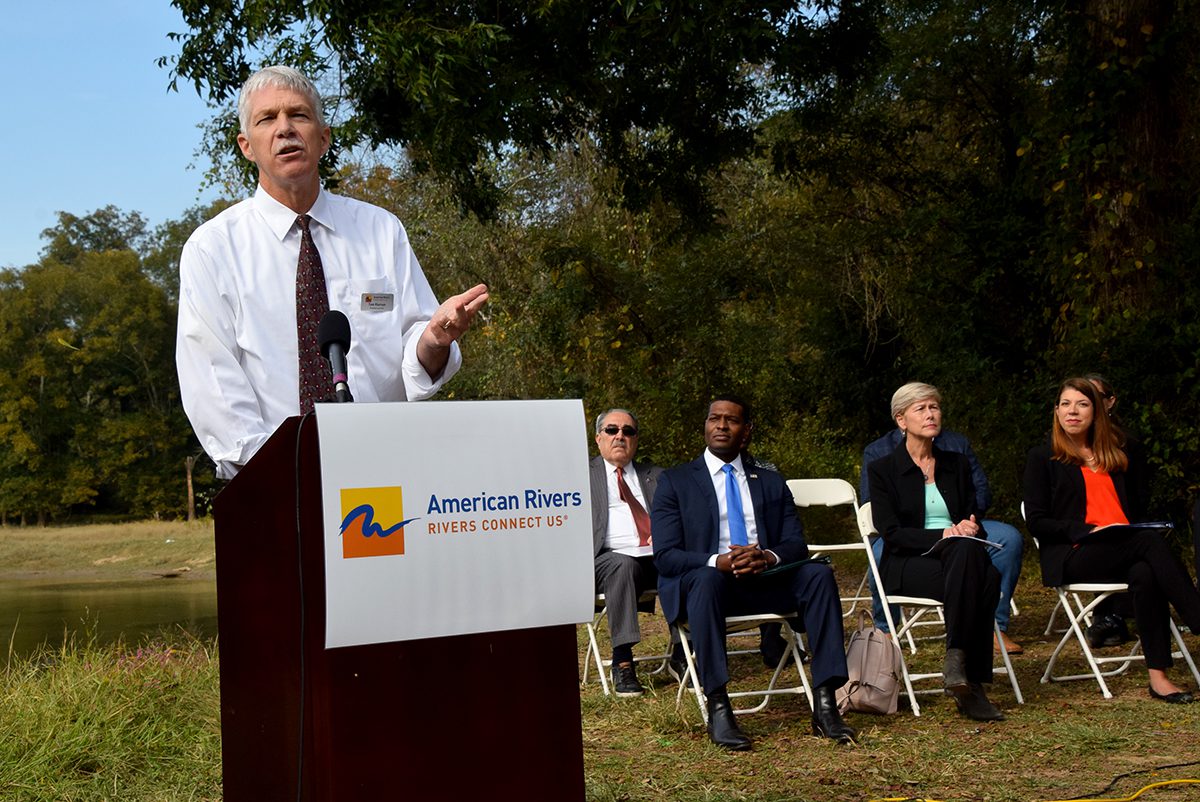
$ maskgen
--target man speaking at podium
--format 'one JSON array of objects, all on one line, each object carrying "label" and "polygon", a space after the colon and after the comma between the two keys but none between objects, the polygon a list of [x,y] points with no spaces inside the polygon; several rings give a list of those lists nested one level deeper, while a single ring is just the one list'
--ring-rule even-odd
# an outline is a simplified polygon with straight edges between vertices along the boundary
[{"label": "man speaking at podium", "polygon": [[432,396],[459,369],[462,357],[457,343],[489,296],[484,283],[438,304],[397,217],[380,208],[324,191],[320,184],[318,163],[331,144],[317,89],[303,74],[287,66],[272,66],[255,73],[243,86],[238,99],[240,130],[237,140],[243,155],[257,166],[259,182],[256,193],[195,229],[181,255],[177,359],[183,405],[203,447],[216,464],[218,478],[232,478],[287,417],[311,411],[314,403],[332,396],[330,367],[320,353],[315,332],[323,314],[333,308],[347,314],[353,337],[353,351],[348,356],[348,382],[360,402],[418,400]]}]

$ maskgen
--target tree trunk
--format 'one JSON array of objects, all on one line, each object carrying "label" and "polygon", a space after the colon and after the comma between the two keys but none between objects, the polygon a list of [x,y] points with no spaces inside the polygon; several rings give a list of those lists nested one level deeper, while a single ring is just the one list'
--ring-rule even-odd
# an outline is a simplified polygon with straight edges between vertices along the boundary
[{"label": "tree trunk", "polygon": [[195,508],[195,498],[193,482],[193,470],[196,460],[196,456],[189,456],[185,458],[186,475],[187,497],[187,521],[191,522],[196,519]]}]

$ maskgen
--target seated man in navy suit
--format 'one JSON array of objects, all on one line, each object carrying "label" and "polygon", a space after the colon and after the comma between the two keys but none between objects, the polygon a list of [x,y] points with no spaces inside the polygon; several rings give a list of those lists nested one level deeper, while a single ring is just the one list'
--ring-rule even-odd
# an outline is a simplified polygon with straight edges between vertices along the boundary
[{"label": "seated man in navy suit", "polygon": [[653,549],[659,576],[660,601],[667,622],[687,621],[695,647],[701,683],[707,698],[709,736],[716,744],[734,750],[748,750],[752,743],[737,725],[726,689],[728,680],[725,629],[726,616],[768,612],[797,613],[808,635],[814,691],[812,725],[814,734],[852,743],[857,733],[839,717],[834,692],[847,681],[840,596],[831,568],[823,563],[806,563],[779,573],[762,576],[769,567],[805,560],[809,555],[792,497],[779,473],[744,468],[740,454],[750,435],[751,420],[749,404],[733,396],[720,396],[710,404],[704,427],[706,450],[698,459],[667,471],[660,479],[652,510]]}]

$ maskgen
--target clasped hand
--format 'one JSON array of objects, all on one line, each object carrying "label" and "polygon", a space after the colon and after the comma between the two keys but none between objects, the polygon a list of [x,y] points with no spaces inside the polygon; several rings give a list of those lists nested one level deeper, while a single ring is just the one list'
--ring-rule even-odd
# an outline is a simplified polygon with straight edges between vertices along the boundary
[{"label": "clasped hand", "polygon": [[963,536],[976,537],[980,530],[980,526],[976,520],[975,515],[971,515],[968,519],[963,520],[953,526],[943,529],[943,537]]},{"label": "clasped hand", "polygon": [[759,548],[757,544],[743,546],[733,545],[728,552],[718,557],[716,567],[720,570],[727,573],[733,573],[735,577],[748,576],[761,573],[772,565],[774,560],[770,553]]}]

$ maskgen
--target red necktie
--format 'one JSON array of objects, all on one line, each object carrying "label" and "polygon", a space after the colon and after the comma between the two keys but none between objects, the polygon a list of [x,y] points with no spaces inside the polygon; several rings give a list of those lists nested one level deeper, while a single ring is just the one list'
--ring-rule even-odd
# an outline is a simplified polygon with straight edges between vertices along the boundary
[{"label": "red necktie", "polygon": [[327,289],[321,259],[311,236],[309,215],[300,215],[296,220],[302,232],[296,280],[297,328],[299,368],[299,398],[301,415],[312,412],[315,401],[326,399],[330,378],[329,365],[320,353],[317,337],[317,331],[320,320],[329,310]]},{"label": "red necktie", "polygon": [[616,473],[619,496],[629,507],[633,517],[638,534],[640,547],[649,545],[651,531],[650,520],[643,506],[632,493],[623,476],[623,467],[617,466]]}]

